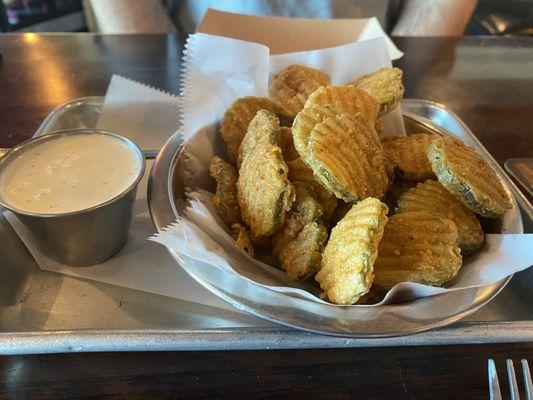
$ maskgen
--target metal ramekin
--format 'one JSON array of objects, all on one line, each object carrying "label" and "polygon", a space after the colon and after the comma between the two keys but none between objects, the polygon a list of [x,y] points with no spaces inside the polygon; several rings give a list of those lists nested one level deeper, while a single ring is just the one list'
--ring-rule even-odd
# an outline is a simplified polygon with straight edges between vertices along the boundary
[{"label": "metal ramekin", "polygon": [[60,140],[60,136],[101,134],[112,136],[122,141],[135,153],[141,166],[138,175],[132,184],[124,191],[106,202],[78,211],[55,214],[45,214],[31,213],[18,209],[0,197],[0,205],[13,212],[25,225],[38,241],[43,251],[52,258],[64,264],[72,266],[87,266],[102,263],[117,253],[127,242],[129,228],[131,224],[133,207],[135,199],[137,187],[145,171],[145,160],[142,152],[134,142],[122,136],[106,131],[95,129],[71,129],[54,132],[31,139],[16,146],[0,158],[0,174],[7,164],[28,149],[38,144],[51,140]]}]

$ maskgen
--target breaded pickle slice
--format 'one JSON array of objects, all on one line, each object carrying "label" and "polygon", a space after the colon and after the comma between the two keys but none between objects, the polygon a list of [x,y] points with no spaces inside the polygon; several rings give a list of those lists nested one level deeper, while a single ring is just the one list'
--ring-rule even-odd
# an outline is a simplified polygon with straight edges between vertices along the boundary
[{"label": "breaded pickle slice", "polygon": [[292,131],[291,127],[280,127],[280,147],[282,151],[284,159],[287,162],[300,157],[294,146]]},{"label": "breaded pickle slice", "polygon": [[295,148],[301,157],[305,157],[310,135],[313,128],[327,118],[335,118],[341,111],[333,107],[319,106],[305,107],[295,118],[292,127],[293,141]]},{"label": "breaded pickle slice", "polygon": [[239,147],[237,161],[237,167],[240,169],[245,154],[249,153],[256,147],[258,143],[263,142],[277,143],[279,147],[282,143],[281,130],[278,117],[274,114],[265,110],[259,110],[248,126],[246,133]]},{"label": "breaded pickle slice", "polygon": [[388,207],[376,198],[367,198],[354,205],[341,221],[333,229],[322,256],[321,268],[316,277],[328,300],[337,304],[354,304],[364,295],[369,292],[372,285],[374,274],[373,266],[378,254],[378,245],[382,237],[387,218]]},{"label": "breaded pickle slice", "polygon": [[373,282],[376,289],[383,291],[391,288],[401,282],[413,282],[435,286],[439,286],[450,280],[456,276],[462,264],[462,258],[458,242],[458,234],[456,225],[449,219],[419,211],[411,211],[393,215],[386,224],[382,240],[379,245],[378,256],[374,266],[375,277]]},{"label": "breaded pickle slice", "polygon": [[243,160],[239,172],[239,177],[237,182],[238,200],[243,220],[250,229],[253,238],[257,239],[274,234],[284,223],[286,213],[289,209],[294,199],[293,188],[288,179],[288,168],[283,159],[282,152],[279,146],[279,127],[276,134],[272,134],[272,130],[276,125],[277,116],[267,111],[261,109],[252,121],[246,135],[256,135],[256,128],[270,133],[263,135],[257,135],[259,139],[243,153]]},{"label": "breaded pickle slice", "polygon": [[304,160],[312,169],[317,180],[338,198],[347,202],[351,202],[370,197],[382,198],[388,186],[388,177],[385,169],[383,152],[375,131],[365,118],[343,114],[339,114],[332,118],[327,118],[313,128],[309,137],[309,141]]},{"label": "breaded pickle slice", "polygon": [[292,65],[283,69],[279,74],[274,77],[269,89],[270,98],[278,105],[284,115],[293,118],[303,108],[306,101],[310,94],[320,87],[330,85],[331,81],[330,77],[326,74],[318,70],[300,65]]},{"label": "breaded pickle slice", "polygon": [[[280,260],[282,266],[290,279],[297,280],[304,280],[314,275],[318,270],[320,266],[322,254],[327,238],[327,229],[321,221],[313,221],[302,226],[300,230],[289,227],[286,228],[293,233],[293,235],[295,231],[299,232],[293,237],[282,236],[274,245],[274,252]],[[291,218],[286,224],[293,225],[298,223]],[[286,241],[282,246],[275,246],[285,239]]]},{"label": "breaded pickle slice", "polygon": [[227,162],[219,156],[215,156],[211,161],[209,170],[211,176],[215,179],[217,186],[215,195],[213,197],[213,203],[218,214],[225,223],[229,226],[241,222],[241,215],[237,197],[237,185],[238,175],[237,171],[233,165]]},{"label": "breaded pickle slice", "polygon": [[365,91],[378,100],[380,107],[379,116],[384,115],[396,108],[403,96],[404,88],[402,81],[403,71],[398,68],[381,68],[373,73],[365,75],[356,80],[352,84]]},{"label": "breaded pickle slice", "polygon": [[435,179],[435,175],[428,160],[426,153],[428,147],[430,143],[438,138],[438,136],[421,133],[407,136],[390,136],[382,138],[383,151],[388,162],[395,166],[398,177],[404,180],[423,181],[430,179]]},{"label": "breaded pickle slice", "polygon": [[322,213],[322,208],[315,197],[314,191],[311,186],[300,182],[294,182],[296,199],[283,227],[272,237],[273,251],[278,257],[283,267],[290,279],[298,280],[305,279],[315,274],[320,267],[321,257],[327,237],[327,231],[321,219]]},{"label": "breaded pickle slice", "polygon": [[322,207],[323,211],[322,219],[326,222],[330,220],[337,205],[337,199],[334,194],[321,185],[315,178],[312,170],[299,158],[286,162],[289,169],[288,177],[291,182],[301,182],[309,184],[313,189],[316,195],[317,200]]},{"label": "breaded pickle slice", "polygon": [[220,126],[220,131],[222,138],[225,143],[228,157],[232,163],[236,163],[237,160],[239,147],[245,135],[249,124],[259,110],[264,109],[274,113],[279,110],[270,99],[250,96],[236,99],[225,112],[222,118]]},{"label": "breaded pickle slice", "polygon": [[512,206],[510,197],[496,174],[487,163],[483,157],[462,142],[452,138],[440,138],[430,144],[427,150],[427,155],[433,170],[442,186],[451,193],[455,195],[470,209],[475,213],[488,218],[495,218],[506,213]]},{"label": "breaded pickle slice", "polygon": [[[336,118],[337,115],[344,114],[355,117],[360,120],[366,119],[365,125],[372,126],[372,131],[375,132],[375,126],[379,105],[376,100],[364,91],[353,86],[328,86],[317,89],[308,99],[303,110],[295,117],[292,128],[294,145],[301,158],[307,162],[306,157],[306,153],[311,133],[315,126],[321,123],[328,118]],[[380,142],[376,132],[375,141]]]},{"label": "breaded pickle slice", "polygon": [[327,86],[321,87],[311,94],[305,104],[307,108],[311,107],[324,106],[334,108],[340,112],[351,115],[360,114],[369,120],[370,123],[374,124],[378,116],[379,110],[379,102],[365,91],[352,85],[345,86]]},{"label": "breaded pickle slice", "polygon": [[250,257],[254,257],[254,249],[251,236],[246,228],[240,224],[237,223],[232,225],[233,232],[232,236],[236,243],[239,248],[247,252]]},{"label": "breaded pickle slice", "polygon": [[451,219],[457,227],[459,239],[459,246],[463,255],[474,252],[482,247],[484,242],[484,234],[479,221],[472,211],[469,209],[453,195],[444,189],[442,185],[436,181],[429,180],[405,191],[399,198],[396,210],[397,213],[412,211],[425,211],[435,216]]},{"label": "breaded pickle slice", "polygon": [[291,210],[291,214],[296,214],[303,223],[306,223],[321,219],[323,215],[323,208],[317,199],[316,193],[312,185],[302,182],[293,182],[295,193],[295,198]]}]

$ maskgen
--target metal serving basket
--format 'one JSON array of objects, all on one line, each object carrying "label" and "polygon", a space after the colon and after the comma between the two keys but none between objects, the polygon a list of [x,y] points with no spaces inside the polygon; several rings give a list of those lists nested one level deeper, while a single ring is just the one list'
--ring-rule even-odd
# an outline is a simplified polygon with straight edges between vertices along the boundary
[{"label": "metal serving basket", "polygon": [[[211,269],[201,268],[199,262],[171,250],[171,254],[188,274],[207,289],[239,309],[261,318],[287,326],[317,333],[363,338],[396,336],[410,334],[449,324],[471,314],[495,297],[511,279],[511,276],[493,285],[448,293],[398,304],[382,306],[377,308],[316,306],[311,309],[304,300],[291,298],[273,290],[261,286],[240,277]],[[183,154],[179,139],[177,135],[169,140],[160,152],[152,170],[148,196],[152,219],[159,230],[173,222],[181,213],[185,203],[184,190],[178,175]],[[466,126],[457,116],[443,106],[427,101],[410,99],[401,102],[407,133],[429,132],[441,135],[453,135],[475,148],[483,155],[500,176],[509,191],[520,194],[499,166]],[[501,225],[493,228],[495,232],[523,233],[522,219],[517,203],[513,207],[500,221]]]}]

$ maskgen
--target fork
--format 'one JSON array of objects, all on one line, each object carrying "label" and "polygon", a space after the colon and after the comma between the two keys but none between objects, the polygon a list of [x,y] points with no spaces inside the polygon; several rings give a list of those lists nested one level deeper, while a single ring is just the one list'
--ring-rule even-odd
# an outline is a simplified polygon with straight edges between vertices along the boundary
[{"label": "fork", "polygon": [[[488,366],[489,390],[491,400],[502,400],[498,377],[494,361],[493,359],[488,359]],[[506,365],[509,383],[509,387],[511,398],[511,400],[520,400],[520,397],[515,372],[513,361],[510,359],[506,359]],[[522,359],[521,361],[526,397],[527,400],[533,400],[533,387],[531,375],[528,362],[526,359]]]}]

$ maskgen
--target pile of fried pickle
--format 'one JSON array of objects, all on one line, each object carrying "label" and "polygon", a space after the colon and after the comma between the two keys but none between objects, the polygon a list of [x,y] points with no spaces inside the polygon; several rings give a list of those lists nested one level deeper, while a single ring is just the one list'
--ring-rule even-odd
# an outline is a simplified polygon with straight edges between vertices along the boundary
[{"label": "pile of fried pickle", "polygon": [[381,117],[396,108],[403,96],[402,71],[397,68],[383,68],[344,86],[333,86],[329,76],[321,71],[293,64],[274,77],[269,90],[269,98],[243,97],[234,101],[224,114],[220,126],[220,134],[226,146],[226,159],[216,156],[211,160],[210,171],[218,186],[212,200],[219,215],[232,231],[237,245],[253,257],[255,249],[268,249],[278,257],[281,267],[294,280],[316,280],[323,291],[323,298],[333,303],[346,305],[378,298],[397,283],[407,281],[439,286],[455,277],[462,265],[462,255],[474,253],[484,246],[484,234],[478,217],[498,218],[511,208],[511,200],[497,176],[482,157],[459,140],[425,133],[380,137]]}]

